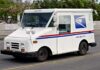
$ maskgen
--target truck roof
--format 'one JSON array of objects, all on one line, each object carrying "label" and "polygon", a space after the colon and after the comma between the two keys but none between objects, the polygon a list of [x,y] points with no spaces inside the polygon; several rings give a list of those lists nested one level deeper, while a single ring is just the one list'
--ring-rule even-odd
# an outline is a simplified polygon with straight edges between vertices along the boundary
[{"label": "truck roof", "polygon": [[53,12],[92,12],[94,10],[90,9],[77,9],[73,8],[75,9],[28,9],[24,10],[24,13],[45,13],[48,12],[46,13]]}]

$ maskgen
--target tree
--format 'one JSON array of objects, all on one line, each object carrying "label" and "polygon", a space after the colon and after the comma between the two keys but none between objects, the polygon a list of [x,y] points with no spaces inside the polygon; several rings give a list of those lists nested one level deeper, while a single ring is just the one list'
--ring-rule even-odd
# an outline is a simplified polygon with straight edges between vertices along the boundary
[{"label": "tree", "polygon": [[6,21],[8,17],[8,16],[12,16],[13,21],[16,21],[17,19],[17,14],[21,13],[24,9],[25,7],[25,5],[23,4],[18,4],[14,3],[10,0],[0,0],[0,19],[5,20]]},{"label": "tree", "polygon": [[9,0],[0,0],[0,17],[1,19],[5,19],[6,20],[8,13],[9,8],[11,5],[15,5]]},{"label": "tree", "polygon": [[17,14],[19,14],[23,12],[23,10],[30,8],[30,9],[34,9],[37,8],[35,9],[40,8],[92,8],[96,10],[97,10],[97,11],[99,15],[97,16],[94,12],[93,15],[94,13],[94,18],[95,20],[99,20],[100,18],[100,4],[96,3],[95,4],[95,0],[46,0],[40,1],[38,0],[37,2],[33,2],[33,4],[31,4],[31,5],[27,3],[23,4],[17,4],[10,1],[12,0],[0,0],[0,18],[4,19],[5,21],[9,15],[13,17],[13,21],[14,19],[16,22],[17,18]]}]

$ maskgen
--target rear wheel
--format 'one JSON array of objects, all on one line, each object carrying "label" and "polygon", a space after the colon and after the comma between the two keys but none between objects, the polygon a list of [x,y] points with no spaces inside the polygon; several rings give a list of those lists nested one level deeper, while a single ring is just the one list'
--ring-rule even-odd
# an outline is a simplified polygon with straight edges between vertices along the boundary
[{"label": "rear wheel", "polygon": [[87,54],[88,48],[88,43],[84,41],[82,41],[79,46],[79,49],[78,53],[79,55],[83,55]]},{"label": "rear wheel", "polygon": [[42,62],[43,61],[44,61],[48,58],[49,54],[48,50],[46,48],[42,48],[38,51],[37,55],[38,54],[37,56],[37,60]]}]

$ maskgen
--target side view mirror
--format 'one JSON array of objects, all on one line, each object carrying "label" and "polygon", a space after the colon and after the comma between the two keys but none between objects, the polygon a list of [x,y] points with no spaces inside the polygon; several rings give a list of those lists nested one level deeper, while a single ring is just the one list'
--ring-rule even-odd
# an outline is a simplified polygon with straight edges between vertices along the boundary
[{"label": "side view mirror", "polygon": [[53,18],[54,26],[57,27],[59,25],[55,22],[57,22],[57,17],[55,15]]},{"label": "side view mirror", "polygon": [[57,17],[55,15],[53,18],[54,23],[55,22],[57,21]]},{"label": "side view mirror", "polygon": [[17,17],[17,21],[20,22],[21,21],[20,16],[20,14],[18,14]]},{"label": "side view mirror", "polygon": [[22,18],[22,14],[23,13],[17,15],[17,21],[20,22]]},{"label": "side view mirror", "polygon": [[18,26],[21,26],[21,24],[22,23],[18,22]]},{"label": "side view mirror", "polygon": [[54,23],[54,27],[58,27],[58,24]]}]

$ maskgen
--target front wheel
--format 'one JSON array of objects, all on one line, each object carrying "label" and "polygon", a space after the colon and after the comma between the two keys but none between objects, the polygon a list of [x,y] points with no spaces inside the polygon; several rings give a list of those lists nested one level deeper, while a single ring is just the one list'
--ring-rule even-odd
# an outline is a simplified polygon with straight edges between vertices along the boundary
[{"label": "front wheel", "polygon": [[84,55],[87,54],[88,48],[88,43],[84,41],[80,43],[79,48],[78,54],[80,55]]},{"label": "front wheel", "polygon": [[42,48],[38,51],[37,55],[38,54],[37,56],[37,60],[43,62],[41,61],[45,61],[48,57],[49,54],[47,49],[46,48]]},{"label": "front wheel", "polygon": [[14,58],[17,59],[22,59],[23,57],[17,55],[13,55]]}]

